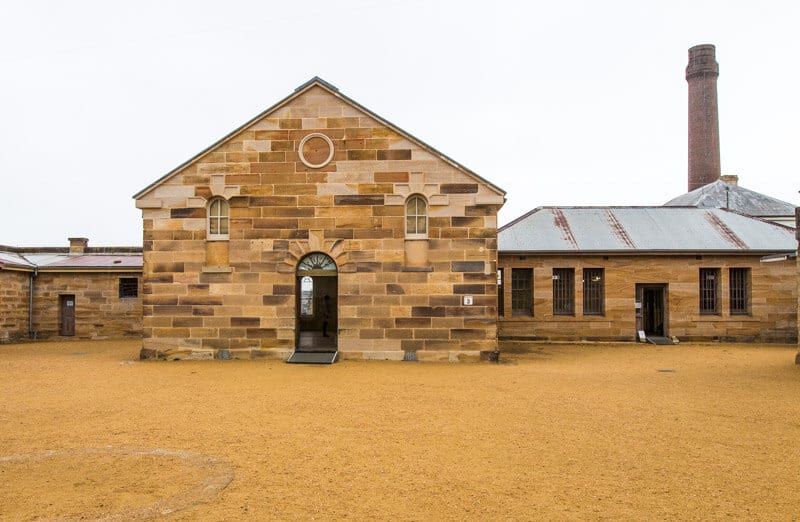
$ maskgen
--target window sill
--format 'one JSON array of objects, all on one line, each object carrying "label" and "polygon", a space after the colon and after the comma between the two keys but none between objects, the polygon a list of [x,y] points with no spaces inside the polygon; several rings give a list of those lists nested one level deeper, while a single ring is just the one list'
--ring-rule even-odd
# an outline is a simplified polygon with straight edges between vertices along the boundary
[{"label": "window sill", "polygon": [[404,266],[402,269],[403,272],[433,272],[433,266],[421,267]]},{"label": "window sill", "polygon": [[230,267],[217,267],[205,266],[200,270],[204,273],[232,273],[234,268]]}]

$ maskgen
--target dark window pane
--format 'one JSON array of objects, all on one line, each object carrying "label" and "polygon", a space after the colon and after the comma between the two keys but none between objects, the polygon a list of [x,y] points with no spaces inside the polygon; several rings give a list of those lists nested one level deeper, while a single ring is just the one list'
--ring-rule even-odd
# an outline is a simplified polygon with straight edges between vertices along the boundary
[{"label": "dark window pane", "polygon": [[512,314],[519,316],[533,316],[532,298],[533,284],[533,270],[529,268],[514,268],[512,271]]},{"label": "dark window pane", "polygon": [[730,268],[729,274],[730,278],[730,313],[733,315],[744,315],[749,314],[750,302],[750,269],[746,268]]},{"label": "dark window pane", "polygon": [[574,315],[574,269],[570,268],[553,268],[553,311],[554,315]]},{"label": "dark window pane", "polygon": [[600,268],[583,269],[583,311],[584,315],[604,315],[604,269]]},{"label": "dark window pane", "polygon": [[699,297],[700,313],[703,314],[715,315],[720,313],[719,308],[719,291],[718,293],[720,274],[720,269],[714,268],[701,268],[699,272],[700,281],[699,282]]},{"label": "dark window pane", "polygon": [[119,283],[119,298],[138,298],[138,278],[120,278]]}]

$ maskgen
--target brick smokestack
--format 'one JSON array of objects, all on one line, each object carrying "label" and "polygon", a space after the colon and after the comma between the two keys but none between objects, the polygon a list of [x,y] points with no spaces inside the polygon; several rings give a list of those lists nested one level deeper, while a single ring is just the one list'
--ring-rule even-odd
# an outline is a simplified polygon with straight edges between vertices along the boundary
[{"label": "brick smokestack", "polygon": [[720,179],[720,156],[717,87],[717,79],[719,75],[719,67],[715,57],[715,46],[710,44],[696,45],[688,50],[689,61],[686,71],[686,79],[688,83],[688,190],[691,191]]}]

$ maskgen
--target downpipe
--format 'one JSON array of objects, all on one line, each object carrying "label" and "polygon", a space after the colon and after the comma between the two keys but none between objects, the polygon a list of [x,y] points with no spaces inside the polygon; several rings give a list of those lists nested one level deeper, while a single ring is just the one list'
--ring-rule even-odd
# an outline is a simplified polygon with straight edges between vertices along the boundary
[{"label": "downpipe", "polygon": [[34,290],[34,280],[38,275],[38,267],[36,267],[33,272],[30,273],[29,280],[29,340],[35,340],[37,336],[37,332],[33,331],[33,306],[34,298],[33,300]]}]

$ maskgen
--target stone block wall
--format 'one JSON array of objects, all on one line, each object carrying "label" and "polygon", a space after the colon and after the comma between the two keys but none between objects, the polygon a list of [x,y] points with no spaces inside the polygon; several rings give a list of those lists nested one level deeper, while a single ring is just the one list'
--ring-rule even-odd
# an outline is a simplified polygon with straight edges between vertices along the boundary
[{"label": "stone block wall", "polygon": [[[214,356],[225,349],[240,357],[263,356],[268,350],[285,351],[295,347],[297,298],[296,265],[309,252],[323,252],[335,260],[338,270],[338,342],[340,352],[353,356],[397,358],[414,351],[420,357],[451,359],[496,350],[496,295],[497,211],[505,199],[502,192],[327,89],[313,86],[241,130],[139,195],[137,206],[142,209],[144,228],[144,325],[143,356]],[[224,247],[206,238],[206,208],[210,198],[219,196],[230,202],[230,233]],[[412,194],[420,194],[428,201],[429,227],[427,239],[405,238],[405,200]],[[313,134],[325,135],[333,145],[332,161],[317,168],[309,167],[298,154],[304,139]],[[464,306],[464,295],[473,296],[473,305]]]},{"label": "stone block wall", "polygon": [[12,342],[28,338],[29,328],[28,306],[29,302],[29,273],[22,271],[0,270],[0,342]]},{"label": "stone block wall", "polygon": [[[34,319],[33,328],[38,339],[96,339],[119,338],[140,338],[142,329],[142,298],[119,298],[119,279],[123,277],[130,278],[135,277],[139,278],[139,295],[141,295],[141,278],[139,273],[57,272],[39,272],[34,283]],[[60,337],[60,295],[75,295],[75,336]]]},{"label": "stone block wall", "polygon": [[[762,263],[759,256],[734,255],[672,256],[663,255],[639,256],[590,256],[500,255],[499,265],[505,271],[504,298],[504,313],[499,322],[499,338],[550,340],[585,340],[636,341],[635,284],[667,284],[666,334],[683,340],[712,340],[792,343],[797,341],[797,281],[795,264],[791,261]],[[583,315],[583,294],[581,275],[583,268],[605,268],[605,314],[601,316]],[[553,267],[575,269],[575,314],[571,316],[553,315],[552,272]],[[533,269],[533,317],[513,317],[511,302],[511,269],[515,267]],[[731,267],[751,268],[751,313],[747,315],[730,315],[728,271]],[[699,268],[721,268],[721,315],[702,315],[699,311]]]}]

